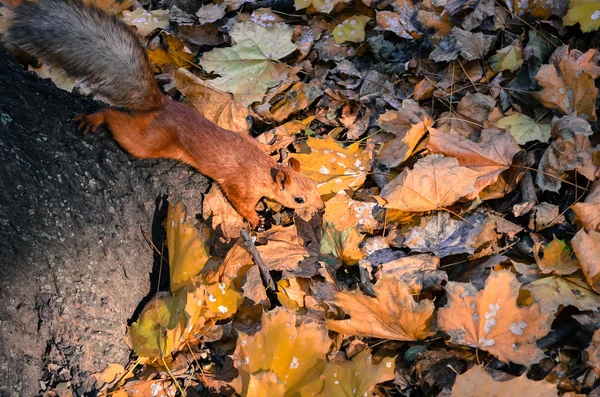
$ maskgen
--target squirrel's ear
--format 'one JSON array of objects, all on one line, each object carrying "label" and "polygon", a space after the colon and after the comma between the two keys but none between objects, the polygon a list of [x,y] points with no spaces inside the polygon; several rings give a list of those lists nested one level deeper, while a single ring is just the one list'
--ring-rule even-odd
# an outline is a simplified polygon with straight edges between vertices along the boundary
[{"label": "squirrel's ear", "polygon": [[271,174],[276,184],[279,185],[282,191],[289,182],[286,174],[284,170],[282,169],[272,168],[271,170]]},{"label": "squirrel's ear", "polygon": [[290,158],[288,161],[288,165],[297,172],[300,172],[300,162],[295,158]]}]

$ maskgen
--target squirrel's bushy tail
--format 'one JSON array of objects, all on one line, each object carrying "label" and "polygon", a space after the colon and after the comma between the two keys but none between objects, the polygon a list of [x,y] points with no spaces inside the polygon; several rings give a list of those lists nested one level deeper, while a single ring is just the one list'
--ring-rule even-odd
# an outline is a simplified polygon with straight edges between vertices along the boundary
[{"label": "squirrel's bushy tail", "polygon": [[80,79],[87,84],[96,92],[110,101],[114,105],[137,110],[143,110],[160,106],[162,102],[162,95],[153,75],[151,64],[135,33],[130,30],[122,21],[93,6],[84,4],[81,0],[39,0],[35,2],[27,2],[13,9],[9,21],[6,36],[8,42],[54,66],[62,67],[69,75]]}]

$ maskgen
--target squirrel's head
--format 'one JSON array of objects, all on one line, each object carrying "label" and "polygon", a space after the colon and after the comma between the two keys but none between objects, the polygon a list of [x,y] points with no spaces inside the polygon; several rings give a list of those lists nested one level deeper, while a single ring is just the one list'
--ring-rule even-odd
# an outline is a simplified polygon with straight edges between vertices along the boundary
[{"label": "squirrel's head", "polygon": [[323,204],[315,184],[312,180],[300,173],[300,164],[298,160],[291,157],[288,161],[288,166],[281,166],[272,170],[272,175],[275,185],[274,199],[285,207],[304,210],[306,212],[313,213],[323,208]]}]

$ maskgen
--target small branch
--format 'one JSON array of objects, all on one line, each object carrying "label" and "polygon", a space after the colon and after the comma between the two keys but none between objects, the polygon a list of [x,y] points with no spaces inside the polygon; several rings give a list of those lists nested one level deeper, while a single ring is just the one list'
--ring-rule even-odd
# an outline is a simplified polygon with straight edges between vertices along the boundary
[{"label": "small branch", "polygon": [[267,267],[262,259],[247,230],[242,228],[241,235],[244,240],[244,248],[249,252],[253,259],[253,260],[258,267],[265,286],[272,291],[276,291],[274,282],[271,276]]}]

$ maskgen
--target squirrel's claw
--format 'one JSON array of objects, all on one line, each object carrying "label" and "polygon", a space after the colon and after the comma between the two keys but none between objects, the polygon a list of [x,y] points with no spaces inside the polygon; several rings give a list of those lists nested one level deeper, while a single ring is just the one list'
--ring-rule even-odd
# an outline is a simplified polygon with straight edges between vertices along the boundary
[{"label": "squirrel's claw", "polygon": [[77,123],[77,130],[83,130],[83,134],[85,135],[90,132],[95,132],[99,126],[104,123],[104,116],[99,112],[89,115],[79,114],[74,117],[73,121]]}]

